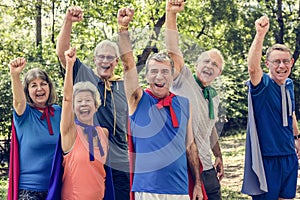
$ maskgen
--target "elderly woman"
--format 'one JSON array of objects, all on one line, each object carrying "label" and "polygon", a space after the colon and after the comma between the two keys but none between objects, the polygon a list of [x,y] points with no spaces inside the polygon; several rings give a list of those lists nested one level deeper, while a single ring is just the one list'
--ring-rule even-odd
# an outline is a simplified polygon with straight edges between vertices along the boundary
[{"label": "elderly woman", "polygon": [[[61,195],[62,199],[68,199],[72,200],[81,199],[103,199],[105,191],[105,182],[106,174],[104,166],[106,160],[108,145],[108,130],[94,125],[94,115],[100,105],[100,100],[97,88],[91,82],[79,82],[75,84],[73,89],[73,80],[72,76],[73,70],[73,65],[76,59],[76,50],[72,48],[65,52],[66,62],[66,71],[64,87],[64,95],[62,107],[61,134],[61,146],[64,154],[63,161],[64,172],[62,180],[62,191]],[[69,112],[73,109],[74,112]]]},{"label": "elderly woman", "polygon": [[[54,86],[47,73],[41,69],[35,68],[28,71],[24,78],[23,85],[22,85],[20,76],[26,64],[25,58],[16,58],[9,63],[12,84],[13,102],[13,120],[14,124],[13,128],[11,152],[16,154],[11,153],[10,168],[10,173],[8,199],[19,199],[23,200],[30,199],[45,199],[47,195],[53,157],[56,145],[60,131],[59,127],[61,114],[61,107],[54,104],[57,98]],[[18,167],[13,169],[12,166]]]}]

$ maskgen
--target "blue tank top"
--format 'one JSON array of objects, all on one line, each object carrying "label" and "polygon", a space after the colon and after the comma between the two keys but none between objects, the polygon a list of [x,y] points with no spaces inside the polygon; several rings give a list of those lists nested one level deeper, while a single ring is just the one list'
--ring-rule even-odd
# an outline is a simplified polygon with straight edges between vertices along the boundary
[{"label": "blue tank top", "polygon": [[175,111],[179,124],[179,128],[174,128],[171,120],[169,108],[164,108],[159,110],[156,106],[158,100],[144,92],[135,112],[130,118],[132,135],[134,148],[136,154],[134,179],[133,182],[132,191],[139,192],[145,192],[163,194],[188,194],[187,158],[186,155],[186,133],[189,116],[189,104],[188,99],[178,96],[172,97],[172,105]]}]

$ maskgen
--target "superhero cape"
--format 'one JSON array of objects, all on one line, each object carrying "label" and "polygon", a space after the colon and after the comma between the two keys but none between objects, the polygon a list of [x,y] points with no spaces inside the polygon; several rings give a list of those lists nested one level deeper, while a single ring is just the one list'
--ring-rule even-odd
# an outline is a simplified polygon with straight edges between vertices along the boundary
[{"label": "superhero cape", "polygon": [[[62,165],[63,157],[63,152],[61,146],[61,136],[59,136],[59,139],[57,144],[53,162],[52,167],[50,181],[48,192],[47,200],[60,200],[61,198],[62,178],[64,169]],[[104,200],[115,200],[114,189],[113,185],[112,172],[111,168],[107,165],[105,165],[106,176]]]},{"label": "superhero cape", "polygon": [[252,100],[250,90],[250,83],[249,81],[245,83],[248,87],[248,120],[247,124],[246,143],[245,153],[244,172],[244,176],[242,188],[241,192],[245,194],[252,195],[257,195],[262,194],[269,191],[268,190],[262,158],[258,136],[254,115]]},{"label": "superhero cape", "polygon": [[16,131],[15,129],[13,119],[12,121],[11,139],[10,146],[10,152],[9,171],[9,180],[8,191],[8,195],[7,199],[10,200],[18,200],[18,193],[19,175],[20,171],[19,160],[19,147],[16,135]]},{"label": "superhero cape", "polygon": [[[129,155],[130,169],[130,200],[135,200],[134,192],[132,192],[132,187],[134,175],[135,158],[134,153],[135,153],[133,144],[132,137],[130,129],[130,123],[128,119],[128,136],[127,134],[128,140]],[[192,200],[193,197],[194,181],[191,174],[190,169],[188,166],[188,183],[189,189],[188,187],[189,193],[189,195]],[[201,180],[201,185],[203,197],[203,200],[208,200],[208,199],[204,186],[203,182]],[[199,162],[200,168],[199,167],[200,174],[201,174],[203,170],[203,165],[199,158]]]}]

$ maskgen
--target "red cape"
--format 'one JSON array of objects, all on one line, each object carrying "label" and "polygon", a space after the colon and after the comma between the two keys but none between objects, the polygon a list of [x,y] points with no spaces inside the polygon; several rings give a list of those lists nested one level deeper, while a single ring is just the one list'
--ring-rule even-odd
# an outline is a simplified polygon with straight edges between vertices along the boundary
[{"label": "red cape", "polygon": [[20,170],[19,161],[19,147],[16,135],[16,131],[15,129],[13,119],[12,121],[11,139],[10,148],[10,152],[9,171],[9,180],[8,191],[8,195],[7,199],[10,200],[18,200],[18,194],[19,174]]}]

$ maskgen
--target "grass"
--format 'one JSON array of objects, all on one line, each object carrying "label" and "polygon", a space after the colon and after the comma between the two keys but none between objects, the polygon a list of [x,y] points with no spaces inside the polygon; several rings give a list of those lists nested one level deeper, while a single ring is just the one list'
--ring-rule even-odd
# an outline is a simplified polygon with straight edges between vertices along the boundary
[{"label": "grass", "polygon": [[241,189],[243,177],[244,156],[245,150],[245,137],[246,135],[241,132],[232,136],[221,137],[219,141],[221,148],[222,152],[224,169],[225,175],[222,181],[221,180],[221,185],[222,199],[234,200],[237,199],[251,199],[247,195],[240,193]]},{"label": "grass", "polygon": [[[251,198],[241,193],[241,189],[243,178],[244,161],[245,145],[245,139],[246,135],[241,132],[240,133],[233,135],[220,138],[220,144],[222,152],[224,165],[225,175],[221,183],[222,200],[247,200]],[[4,177],[0,177],[0,199],[7,199],[7,177],[3,176]],[[300,197],[300,185],[298,185],[297,197]]]},{"label": "grass", "polygon": [[7,176],[2,176],[4,177],[0,177],[0,199],[7,199],[7,195],[8,181]]},{"label": "grass", "polygon": [[[244,168],[244,164],[245,144],[246,134],[241,132],[235,135],[228,136],[220,138],[219,142],[221,147],[223,157],[223,161],[225,174],[224,178],[221,182],[222,198],[227,200],[235,200],[246,199],[244,200],[252,199],[247,195],[245,195],[240,192],[242,187]],[[296,198],[294,199],[300,199],[300,170],[298,170],[298,180]]]}]

